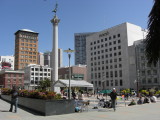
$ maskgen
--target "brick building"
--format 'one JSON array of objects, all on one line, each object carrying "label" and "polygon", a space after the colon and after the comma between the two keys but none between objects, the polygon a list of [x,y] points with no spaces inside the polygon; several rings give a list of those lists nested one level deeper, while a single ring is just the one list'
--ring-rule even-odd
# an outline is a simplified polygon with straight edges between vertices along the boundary
[{"label": "brick building", "polygon": [[[87,67],[86,69],[86,65],[77,65],[75,66],[71,66],[71,79],[78,80],[87,80],[87,76],[86,71]],[[69,79],[69,67],[61,67],[60,69],[59,67],[58,74],[59,74],[58,78],[61,79]]]},{"label": "brick building", "polygon": [[6,70],[2,70],[0,73],[0,87],[7,88],[12,88],[14,86],[18,86],[16,87],[23,88],[24,86],[24,71],[20,71]]}]

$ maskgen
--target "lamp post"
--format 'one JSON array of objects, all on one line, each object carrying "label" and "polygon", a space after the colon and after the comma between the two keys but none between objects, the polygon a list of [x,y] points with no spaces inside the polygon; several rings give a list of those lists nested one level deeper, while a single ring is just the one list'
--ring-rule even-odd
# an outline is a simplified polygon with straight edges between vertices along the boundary
[{"label": "lamp post", "polygon": [[70,83],[71,77],[71,72],[70,63],[71,53],[75,52],[73,51],[75,50],[71,50],[70,47],[68,50],[64,50],[64,53],[65,51],[68,55],[69,61],[69,85],[68,94],[68,98],[71,99],[71,87]]},{"label": "lamp post", "polygon": [[137,70],[137,80],[134,81],[136,85],[137,89],[137,97],[139,97],[139,70]]}]

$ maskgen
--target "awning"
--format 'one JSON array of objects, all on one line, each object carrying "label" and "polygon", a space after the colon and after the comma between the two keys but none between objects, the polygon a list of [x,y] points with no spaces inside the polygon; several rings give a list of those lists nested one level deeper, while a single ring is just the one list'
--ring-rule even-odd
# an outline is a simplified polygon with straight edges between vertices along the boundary
[{"label": "awning", "polygon": [[[70,86],[73,87],[93,87],[93,84],[90,83],[84,80],[70,80]],[[52,85],[55,87],[69,87],[69,80],[66,80],[62,79],[64,80],[61,79],[57,81]]]}]

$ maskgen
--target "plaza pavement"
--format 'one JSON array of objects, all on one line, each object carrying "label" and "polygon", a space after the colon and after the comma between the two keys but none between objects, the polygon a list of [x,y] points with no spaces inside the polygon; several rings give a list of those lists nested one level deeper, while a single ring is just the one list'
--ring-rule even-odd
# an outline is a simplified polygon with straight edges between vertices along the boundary
[{"label": "plaza pavement", "polygon": [[[37,114],[32,112],[28,112],[20,108],[18,108],[18,113],[16,113],[8,112],[10,105],[10,104],[0,99],[0,120],[160,120],[160,101],[156,102],[158,103],[142,104],[144,105],[126,106],[125,108],[125,105],[123,101],[119,100],[118,105],[116,112],[113,111],[113,109],[100,108],[98,109],[91,109],[97,104],[97,100],[96,100],[93,98],[88,98],[91,100],[91,104],[89,107],[88,113],[87,111],[86,111],[79,113],[66,114],[62,115],[43,116]],[[127,101],[127,105],[129,102],[130,101]]]}]

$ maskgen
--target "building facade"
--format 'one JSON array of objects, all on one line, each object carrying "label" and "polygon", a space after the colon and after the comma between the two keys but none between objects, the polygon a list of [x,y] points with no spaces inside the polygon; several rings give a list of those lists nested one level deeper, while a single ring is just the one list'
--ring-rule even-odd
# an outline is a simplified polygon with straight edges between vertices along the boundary
[{"label": "building facade", "polygon": [[21,29],[23,30],[18,30],[15,34],[15,63],[14,67],[15,65],[15,70],[22,69],[23,69],[29,64],[38,64],[38,33],[27,29]]},{"label": "building facade", "polygon": [[6,70],[2,70],[0,73],[0,87],[7,88],[13,88],[11,87],[15,86],[22,89],[24,86],[24,71],[20,71]]},{"label": "building facade", "polygon": [[6,62],[10,64],[10,69],[13,70],[14,70],[14,56],[0,56],[0,70],[3,69],[3,62]]},{"label": "building facade", "polygon": [[44,65],[44,54],[40,52],[38,54],[38,64],[42,66]]},{"label": "building facade", "polygon": [[160,89],[160,63],[159,61],[156,65],[152,64],[148,64],[148,62],[145,55],[145,45],[143,41],[144,40],[137,40],[139,41],[135,41],[133,46],[135,49],[135,54],[136,70],[136,80],[137,80],[139,89],[149,89],[153,88],[156,89]]},{"label": "building facade", "polygon": [[24,78],[24,83],[25,89],[35,89],[35,87],[37,87],[39,83],[39,81],[44,80],[46,78],[50,79],[51,81],[51,68],[47,66],[43,66],[34,64],[32,64],[28,65],[26,68],[25,66],[24,73],[25,71]]},{"label": "building facade", "polygon": [[[49,51],[45,52],[44,53],[44,65],[49,65],[47,66],[51,67],[51,60],[52,56],[51,58],[51,52]],[[58,67],[62,67],[63,65],[63,51],[60,47],[58,50]]]},{"label": "building facade", "polygon": [[75,46],[74,44],[75,54],[75,65],[82,64],[82,65],[86,65],[87,64],[86,61],[86,37],[94,33],[75,33],[74,36],[74,42]]},{"label": "building facade", "polygon": [[138,26],[133,24],[127,23],[123,23],[121,24],[116,26],[96,33],[89,36],[86,39],[87,65],[87,80],[93,84],[95,88],[96,92],[103,89],[110,89],[115,88],[118,90],[124,89],[126,88],[130,88],[133,81],[130,77],[131,77],[132,72],[129,72],[130,68],[130,63],[129,65],[130,60],[129,55],[129,50],[128,46],[133,45],[133,42],[140,39],[143,39],[144,35],[144,32],[141,27]]},{"label": "building facade", "polygon": [[[86,80],[87,82],[87,72],[86,74],[87,70],[86,72],[87,68],[86,65],[74,65],[76,66],[71,66],[71,79],[76,80]],[[59,77],[57,78],[62,79],[69,79],[69,67],[63,67],[59,68],[59,69],[58,73],[59,71]]]},{"label": "building facade", "polygon": [[51,67],[51,52],[47,51],[48,52],[44,52],[44,64],[46,67],[46,65],[50,67]]}]

